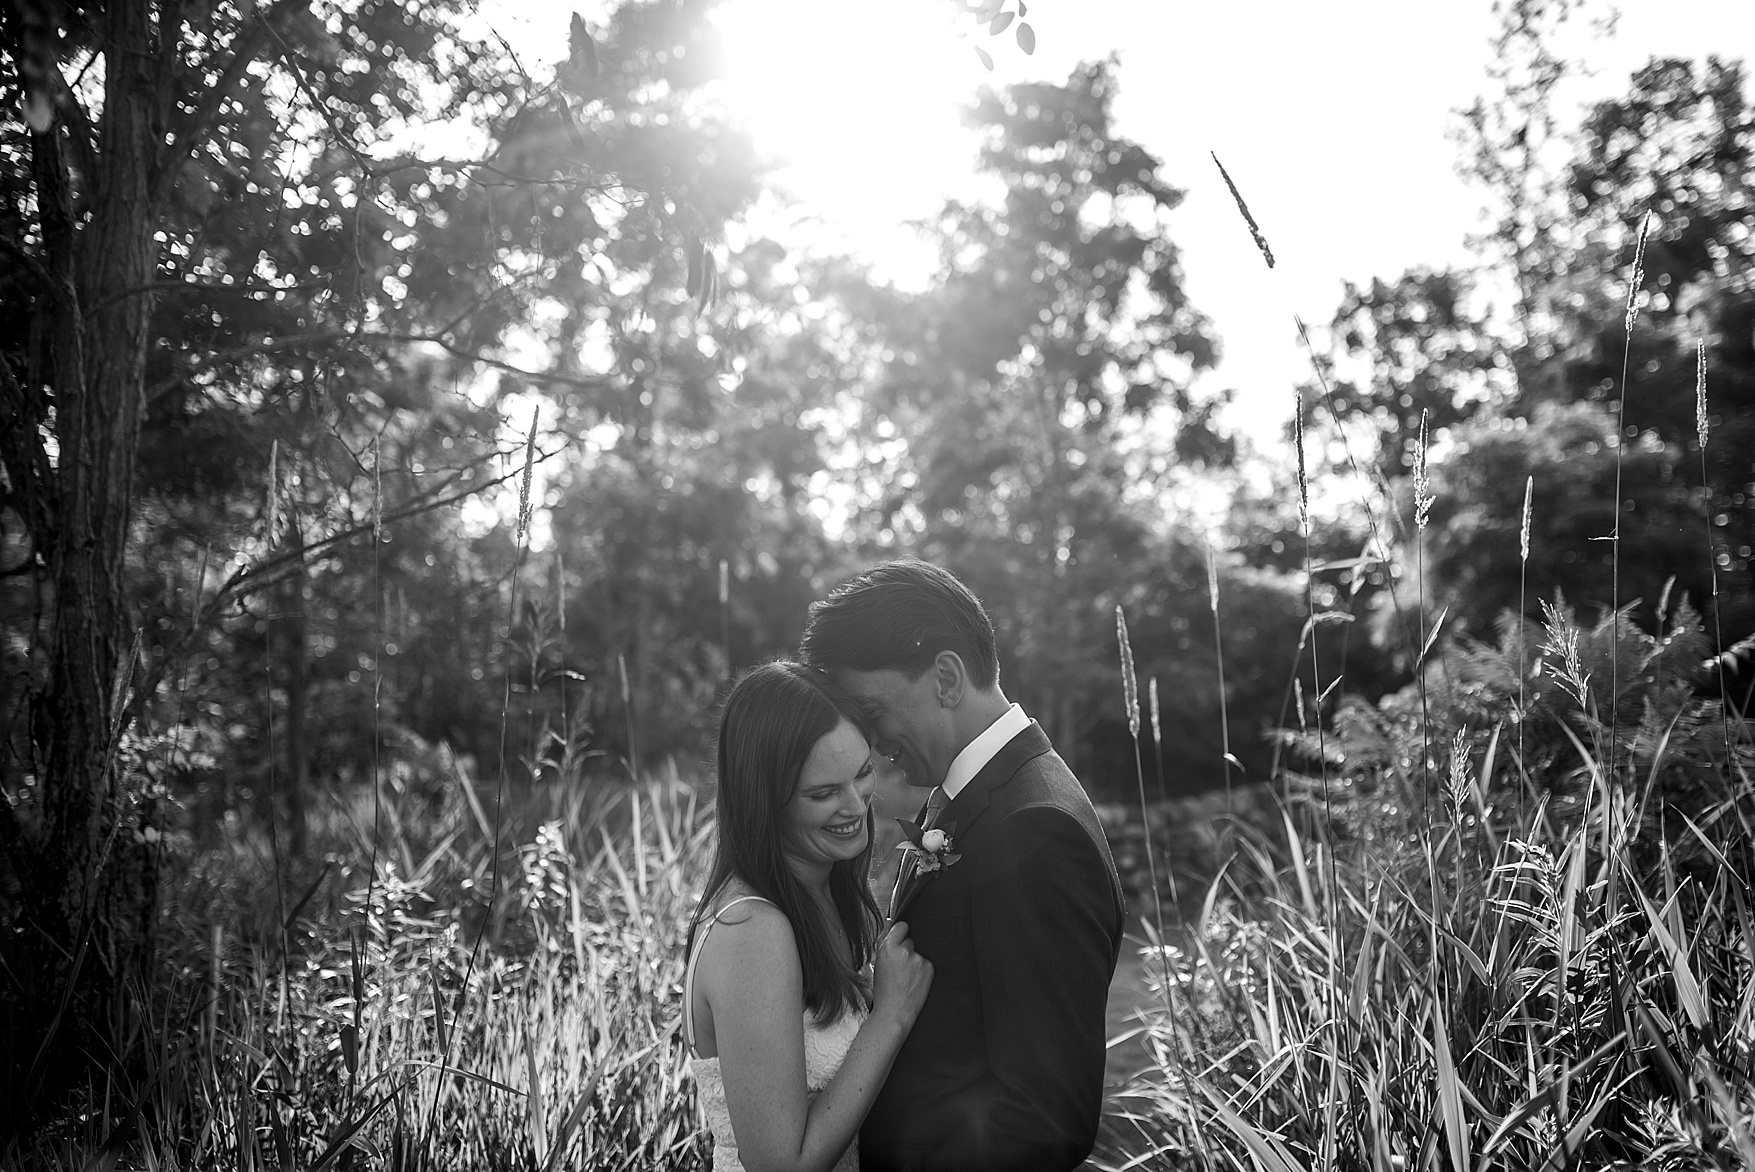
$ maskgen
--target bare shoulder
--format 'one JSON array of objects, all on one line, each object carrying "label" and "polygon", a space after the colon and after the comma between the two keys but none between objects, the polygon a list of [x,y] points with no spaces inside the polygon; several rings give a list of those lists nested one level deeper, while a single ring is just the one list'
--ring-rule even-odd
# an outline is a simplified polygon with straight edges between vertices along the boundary
[{"label": "bare shoulder", "polygon": [[796,973],[799,969],[794,934],[789,920],[777,906],[761,898],[742,898],[746,893],[732,889],[715,910],[710,934],[702,948],[700,964],[707,973],[736,973],[741,976],[757,974],[779,976],[789,969]]}]

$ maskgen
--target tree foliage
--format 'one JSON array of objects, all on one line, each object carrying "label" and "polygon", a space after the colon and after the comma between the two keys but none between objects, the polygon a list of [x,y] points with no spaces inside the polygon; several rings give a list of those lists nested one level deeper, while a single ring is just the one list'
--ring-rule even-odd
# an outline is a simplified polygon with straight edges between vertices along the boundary
[{"label": "tree foliage", "polygon": [[[1755,119],[1739,62],[1655,59],[1632,75],[1625,95],[1595,104],[1576,128],[1562,125],[1551,104],[1555,87],[1575,68],[1552,49],[1555,28],[1573,5],[1529,3],[1508,6],[1503,18],[1503,93],[1464,112],[1465,168],[1486,190],[1499,215],[1480,243],[1488,265],[1517,291],[1508,316],[1489,310],[1468,273],[1413,271],[1365,291],[1351,287],[1332,324],[1337,413],[1377,431],[1380,471],[1391,482],[1405,478],[1422,418],[1442,442],[1431,566],[1436,591],[1457,629],[1485,637],[1502,608],[1517,605],[1524,480],[1535,477],[1527,605],[1560,591],[1579,605],[1612,603],[1605,590],[1617,513],[1612,506],[1620,448],[1622,597],[1651,617],[1669,581],[1703,607],[1717,594],[1715,613],[1731,636],[1755,623],[1749,551],[1755,540],[1755,437],[1750,434],[1755,289],[1750,284],[1755,208],[1750,196]],[[1627,329],[1634,240],[1645,212],[1653,216],[1631,334]],[[1698,418],[1696,343],[1704,345],[1705,451]],[[1563,168],[1552,163],[1560,143],[1571,155]]]},{"label": "tree foliage", "polygon": [[569,56],[554,80],[536,80],[463,4],[282,3],[25,5],[7,11],[2,103],[33,118],[0,124],[4,429],[8,681],[1,826],[11,938],[23,941],[9,1053],[77,1054],[77,1046],[39,1047],[43,1000],[73,985],[72,1038],[146,960],[160,803],[138,758],[116,752],[133,730],[167,736],[181,768],[212,752],[243,779],[292,781],[295,798],[323,741],[360,759],[339,733],[362,707],[334,687],[369,676],[381,696],[384,660],[399,656],[408,690],[366,709],[393,728],[404,717],[450,737],[457,709],[429,699],[442,656],[490,659],[492,594],[512,571],[511,543],[477,545],[454,513],[433,514],[492,485],[502,401],[540,391],[568,402],[575,417],[612,418],[640,411],[639,364],[590,360],[592,330],[643,313],[642,299],[683,300],[684,256],[708,267],[724,221],[755,193],[755,164],[745,142],[692,96],[714,70],[713,28],[696,8],[631,2],[594,30],[575,19]]}]

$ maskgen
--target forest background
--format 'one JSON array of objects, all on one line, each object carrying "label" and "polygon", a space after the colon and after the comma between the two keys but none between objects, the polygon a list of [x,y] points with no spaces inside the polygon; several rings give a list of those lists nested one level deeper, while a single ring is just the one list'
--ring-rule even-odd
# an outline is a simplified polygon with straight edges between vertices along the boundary
[{"label": "forest background", "polygon": [[[1190,183],[1114,128],[1115,63],[985,91],[969,110],[984,189],[918,226],[941,262],[921,288],[893,286],[856,259],[784,245],[749,229],[772,172],[715,88],[723,62],[713,3],[629,0],[555,28],[552,60],[520,57],[464,3],[23,4],[5,14],[0,216],[4,494],[0,501],[0,777],[7,1095],[30,1143],[134,1151],[150,1117],[195,1152],[217,1126],[238,1161],[322,1162],[366,1149],[364,1104],[413,1152],[406,1087],[440,1098],[451,1047],[484,973],[532,972],[551,912],[594,941],[589,900],[543,902],[554,876],[616,871],[631,895],[607,927],[657,913],[649,878],[685,905],[717,700],[740,668],[794,648],[810,601],[873,560],[920,555],[955,570],[997,620],[1007,692],[1043,723],[1108,818],[1139,911],[1201,901],[1251,825],[1282,835],[1261,857],[1261,883],[1304,855],[1299,834],[1372,840],[1332,804],[1380,800],[1358,773],[1365,736],[1421,710],[1400,818],[1440,795],[1452,736],[1477,735],[1455,697],[1526,706],[1523,617],[1604,639],[1599,613],[1700,651],[1687,695],[1719,698],[1725,778],[1737,774],[1730,715],[1747,707],[1755,534],[1755,117],[1739,58],[1653,60],[1576,120],[1552,96],[1574,69],[1551,43],[1577,3],[1506,4],[1481,100],[1457,118],[1458,163],[1489,211],[1473,268],[1421,268],[1344,288],[1330,320],[1309,330],[1310,377],[1283,397],[1294,456],[1256,447],[1199,381],[1223,342],[1186,292],[1172,215]],[[513,1143],[478,1116],[481,1152],[553,1164],[590,1140],[594,1083],[633,1064],[580,1059],[565,1125],[532,1092],[558,1052],[530,1050],[482,1085],[522,1099]],[[405,969],[450,948],[427,997],[439,1071],[381,1084],[362,1055],[407,1041],[366,1012]],[[284,1088],[256,1107],[164,1103],[165,1037],[193,1021],[216,1087]],[[1035,46],[1025,6],[964,3],[974,52],[1027,53]],[[675,1086],[637,1128],[635,1150],[700,1153]],[[1236,193],[1238,264],[1270,263],[1273,236]],[[1129,712],[1117,674],[1117,607],[1151,720]],[[1515,794],[1564,796],[1562,753],[1524,767]],[[665,1004],[669,955],[655,937],[648,984],[620,994]],[[1517,646],[1510,685],[1466,668]],[[1491,832],[1495,770],[1487,749],[1477,832]],[[321,1064],[348,1074],[346,1095],[310,1091]],[[1184,1043],[1170,1026],[1156,1055],[1167,1073]],[[641,855],[656,832],[668,873]]]}]

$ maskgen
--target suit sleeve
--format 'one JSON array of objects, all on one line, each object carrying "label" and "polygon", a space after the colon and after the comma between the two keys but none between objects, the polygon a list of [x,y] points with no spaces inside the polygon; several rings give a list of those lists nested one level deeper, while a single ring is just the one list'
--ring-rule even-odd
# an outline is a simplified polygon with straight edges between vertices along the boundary
[{"label": "suit sleeve", "polygon": [[934,1167],[978,1168],[993,1172],[1074,1168],[1091,1152],[1099,1123],[1105,1062],[1106,999],[1113,968],[1117,907],[1107,863],[1098,847],[1073,815],[1052,807],[1029,807],[1010,814],[993,864],[973,893],[972,933],[983,1004],[983,1028],[993,1076],[950,1142],[956,1150],[934,1152]]}]

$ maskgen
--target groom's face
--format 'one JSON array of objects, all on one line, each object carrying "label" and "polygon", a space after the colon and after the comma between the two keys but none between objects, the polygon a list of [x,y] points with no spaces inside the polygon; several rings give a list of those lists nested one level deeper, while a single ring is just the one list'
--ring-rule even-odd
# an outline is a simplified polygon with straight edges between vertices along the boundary
[{"label": "groom's face", "polygon": [[834,673],[836,679],[860,704],[876,729],[879,753],[891,757],[905,770],[910,786],[929,787],[940,784],[961,746],[957,745],[952,708],[942,702],[936,672],[929,670],[916,679],[894,669],[862,671],[844,669]]}]

